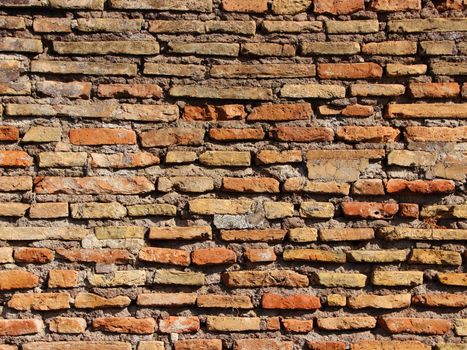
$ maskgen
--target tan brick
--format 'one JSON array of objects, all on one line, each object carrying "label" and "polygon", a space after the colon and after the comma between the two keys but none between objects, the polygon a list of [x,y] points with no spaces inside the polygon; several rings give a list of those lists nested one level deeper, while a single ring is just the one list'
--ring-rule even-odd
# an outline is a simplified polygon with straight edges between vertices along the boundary
[{"label": "tan brick", "polygon": [[36,84],[36,90],[45,95],[53,97],[83,98],[88,98],[91,94],[92,83],[72,81],[74,82],[65,83],[57,81],[38,81]]},{"label": "tan brick", "polygon": [[12,95],[16,96],[23,95],[30,95],[31,93],[31,83],[27,82],[11,82],[1,83],[0,81],[0,95]]},{"label": "tan brick", "polygon": [[378,236],[383,239],[388,240],[436,240],[465,240],[467,236],[467,230],[463,229],[441,229],[433,228],[435,229],[425,228],[427,229],[419,228],[397,227],[380,227]]},{"label": "tan brick", "polygon": [[417,98],[446,98],[457,97],[460,93],[460,85],[456,83],[409,83],[409,91],[412,97]]},{"label": "tan brick", "polygon": [[281,90],[281,97],[298,98],[313,98],[328,99],[341,98],[345,97],[346,91],[345,87],[338,85],[311,84],[297,85],[293,84],[285,84]]},{"label": "tan brick", "polygon": [[363,0],[349,0],[345,2],[341,2],[337,0],[314,0],[314,12],[319,14],[326,13],[336,15],[340,15],[351,14],[358,11],[365,9],[365,5]]},{"label": "tan brick", "polygon": [[332,218],[334,215],[334,204],[326,202],[306,201],[301,203],[300,208],[300,216],[306,218],[322,218],[320,219]]},{"label": "tan brick", "polygon": [[467,31],[467,19],[463,18],[452,18],[448,19],[444,18],[431,18],[427,19],[416,19],[392,20],[388,21],[388,32],[409,33],[432,32],[438,32]]},{"label": "tan brick", "polygon": [[17,16],[0,16],[0,29],[25,29],[26,27],[24,18]]},{"label": "tan brick", "polygon": [[196,55],[219,56],[235,57],[238,56],[240,48],[239,44],[229,43],[217,43],[213,42],[205,43],[175,42],[169,42],[168,45],[169,51],[174,53],[181,54]]},{"label": "tan brick", "polygon": [[302,155],[300,150],[287,150],[283,151],[265,150],[260,150],[256,155],[256,163],[260,165],[278,164],[297,163],[302,161]]},{"label": "tan brick", "polygon": [[294,206],[292,203],[282,202],[277,202],[267,201],[263,203],[266,218],[271,219],[277,219],[281,218],[290,217],[294,215]]},{"label": "tan brick", "polygon": [[249,114],[247,119],[250,121],[284,121],[303,120],[307,120],[313,115],[312,106],[308,103],[298,103],[296,104],[266,104],[253,108],[252,112]]},{"label": "tan brick", "polygon": [[9,247],[0,247],[0,264],[11,263],[15,262],[14,261],[13,256],[13,248]]},{"label": "tan brick", "polygon": [[407,260],[408,252],[407,250],[402,250],[386,249],[384,250],[352,250],[347,252],[350,261],[368,263],[376,263],[403,262]]},{"label": "tan brick", "polygon": [[268,11],[267,0],[260,0],[253,2],[253,3],[247,0],[222,0],[222,6],[223,10],[230,12],[234,12],[257,13],[262,13]]},{"label": "tan brick", "polygon": [[429,126],[431,127],[415,126],[409,126],[405,128],[404,136],[410,141],[415,142],[428,142],[435,141],[454,142],[463,141],[467,140],[467,127],[463,126],[450,128],[451,127],[437,127]]},{"label": "tan brick", "polygon": [[346,343],[342,342],[317,342],[307,341],[307,343],[308,349],[315,350],[345,350],[346,348]]},{"label": "tan brick", "polygon": [[49,6],[53,8],[64,9],[78,9],[99,10],[104,10],[104,4],[105,0],[49,0]]},{"label": "tan brick", "polygon": [[409,259],[409,263],[416,264],[444,265],[449,265],[460,266],[462,263],[462,255],[458,252],[446,250],[422,249],[413,249],[412,254]]},{"label": "tan brick", "polygon": [[66,309],[70,309],[70,295],[67,293],[15,293],[11,298],[8,303],[8,307],[16,310],[27,311],[33,310],[40,311],[59,310]]},{"label": "tan brick", "polygon": [[199,85],[184,85],[186,86],[174,85],[169,91],[170,96],[177,97],[186,97],[206,99],[206,98],[217,99],[249,100],[272,100],[273,98],[272,90],[270,88],[256,87],[229,87],[229,88],[205,86]]},{"label": "tan brick", "polygon": [[370,240],[374,238],[374,230],[371,228],[320,228],[319,232],[319,236],[320,240],[325,241],[349,241]]},{"label": "tan brick", "polygon": [[155,272],[153,284],[176,285],[197,286],[201,286],[205,284],[205,277],[203,273],[197,272],[186,271],[170,270],[159,270]]},{"label": "tan brick", "polygon": [[315,228],[291,228],[288,235],[290,241],[295,242],[313,242],[317,240],[318,234],[317,229]]},{"label": "tan brick", "polygon": [[452,76],[465,75],[467,71],[467,65],[460,62],[454,62],[456,63],[448,62],[435,62],[431,64],[431,70],[434,75],[441,75]]},{"label": "tan brick", "polygon": [[81,227],[68,225],[67,227],[36,227],[32,226],[24,227],[0,227],[0,240],[36,241],[43,240],[81,240],[89,234],[90,230]]},{"label": "tan brick", "polygon": [[371,308],[382,309],[394,309],[410,307],[411,301],[411,294],[378,295],[366,294],[360,294],[355,296],[350,296],[348,299],[348,306],[353,309]]},{"label": "tan brick", "polygon": [[92,326],[94,330],[97,330],[114,333],[146,334],[151,334],[155,332],[156,326],[155,320],[152,318],[145,318],[123,317],[107,317],[105,318],[97,318],[92,321]]},{"label": "tan brick", "polygon": [[103,227],[94,227],[95,234],[97,239],[103,240],[108,239],[144,239],[146,228],[138,226],[107,226]]},{"label": "tan brick", "polygon": [[113,8],[120,9],[151,10],[166,11],[183,11],[206,12],[212,12],[212,0],[193,0],[189,2],[182,1],[176,0],[170,0],[162,2],[151,0],[143,0],[136,3],[132,0],[111,0],[109,5]]},{"label": "tan brick", "polygon": [[112,273],[108,274],[92,274],[88,275],[88,281],[91,286],[100,287],[108,287],[131,286],[137,286],[144,285],[146,280],[146,271],[142,270],[129,270],[125,271],[116,271]]},{"label": "tan brick", "polygon": [[72,270],[49,270],[48,279],[48,288],[72,288],[78,286],[78,271]]},{"label": "tan brick", "polygon": [[401,84],[352,84],[350,90],[351,96],[361,96],[365,97],[370,96],[399,96],[405,94],[405,86]]},{"label": "tan brick", "polygon": [[131,350],[132,348],[130,343],[121,342],[115,341],[56,341],[52,342],[39,342],[27,343],[23,344],[23,350],[59,350],[65,347],[70,347],[76,350]]},{"label": "tan brick", "polygon": [[356,42],[306,42],[301,44],[301,50],[302,54],[307,55],[352,55],[360,53],[360,44]]},{"label": "tan brick", "polygon": [[194,293],[147,293],[145,294],[139,294],[137,298],[137,305],[142,306],[148,306],[171,307],[177,307],[184,306],[195,305],[198,296]]},{"label": "tan brick", "polygon": [[239,287],[284,287],[307,287],[309,283],[308,277],[304,275],[288,270],[268,270],[264,271],[244,271],[226,272],[222,274],[222,279],[225,285],[232,288]]},{"label": "tan brick", "polygon": [[241,54],[247,56],[253,56],[262,57],[266,56],[285,57],[292,57],[296,55],[296,50],[294,46],[290,44],[266,43],[245,43],[241,45]]},{"label": "tan brick", "polygon": [[127,206],[128,216],[134,217],[151,216],[176,216],[177,212],[177,207],[173,205],[169,204],[161,203],[157,203],[153,204],[144,204]]},{"label": "tan brick", "polygon": [[465,319],[458,319],[454,320],[454,328],[456,335],[461,336],[466,336],[467,332],[467,319],[463,318]]},{"label": "tan brick", "polygon": [[204,130],[197,128],[165,128],[161,129],[157,129],[142,133],[140,137],[143,147],[162,147],[172,145],[199,145],[203,144],[204,140]]},{"label": "tan brick", "polygon": [[199,156],[199,159],[202,164],[210,166],[249,166],[251,163],[251,156],[250,152],[244,151],[206,151]]},{"label": "tan brick", "polygon": [[127,209],[121,204],[117,202],[103,203],[92,202],[88,203],[74,203],[70,204],[70,210],[72,218],[81,219],[105,219],[103,218],[112,219],[117,219],[125,217],[127,214]]},{"label": "tan brick", "polygon": [[393,56],[402,55],[412,55],[417,53],[417,43],[410,41],[384,41],[386,42],[370,43],[363,44],[362,49],[362,53],[370,55],[389,55]]},{"label": "tan brick", "polygon": [[388,155],[388,165],[396,165],[405,167],[418,166],[430,166],[435,165],[436,161],[436,155],[430,152],[419,151],[397,150],[393,150]]},{"label": "tan brick", "polygon": [[235,346],[234,344],[233,350],[293,350],[293,341],[280,341],[276,339],[240,339],[235,341]]},{"label": "tan brick", "polygon": [[332,129],[323,127],[305,127],[283,126],[278,126],[270,131],[272,137],[278,141],[299,142],[328,142],[334,140],[334,133]]},{"label": "tan brick", "polygon": [[43,48],[42,41],[37,39],[28,39],[9,37],[3,37],[0,43],[0,52],[13,52],[36,53],[43,53]]},{"label": "tan brick", "polygon": [[448,332],[451,328],[451,321],[447,320],[440,319],[422,318],[388,318],[380,318],[379,321],[380,325],[386,330],[391,333],[429,334],[432,335],[442,335]]},{"label": "tan brick", "polygon": [[326,298],[327,305],[333,307],[342,307],[346,306],[347,302],[347,297],[343,295],[339,294],[328,294]]},{"label": "tan brick", "polygon": [[134,19],[112,18],[79,18],[75,21],[77,22],[76,28],[80,31],[85,32],[128,32],[137,31],[141,30],[144,20],[142,19]]},{"label": "tan brick", "polygon": [[374,271],[372,275],[372,283],[377,286],[386,286],[390,287],[399,286],[404,286],[408,287],[415,286],[423,284],[423,272],[419,271]]},{"label": "tan brick", "polygon": [[340,330],[363,329],[371,329],[376,327],[376,319],[373,317],[362,317],[354,316],[352,317],[346,317],[324,318],[318,318],[317,321],[318,328],[330,331],[333,330]]},{"label": "tan brick", "polygon": [[44,17],[40,18],[35,18],[33,24],[33,31],[40,33],[69,33],[73,30],[71,27],[72,23],[71,19],[67,18],[53,18]]},{"label": "tan brick", "polygon": [[340,263],[346,263],[346,254],[342,252],[336,252],[324,250],[303,248],[304,249],[298,249],[284,250],[283,255],[283,261],[308,261],[317,262]]},{"label": "tan brick", "polygon": [[241,317],[211,316],[207,316],[206,322],[207,330],[211,331],[224,332],[231,332],[254,331],[260,331],[260,317]]},{"label": "tan brick", "polygon": [[54,167],[81,167],[86,165],[87,161],[87,152],[40,152],[39,155],[39,167],[43,168]]},{"label": "tan brick", "polygon": [[322,63],[318,65],[318,76],[323,79],[364,79],[381,78],[383,73],[381,66],[375,63]]},{"label": "tan brick", "polygon": [[418,305],[422,305],[426,307],[466,307],[467,303],[467,297],[466,295],[450,293],[429,293],[425,294],[417,294],[412,297],[412,303]]},{"label": "tan brick", "polygon": [[149,75],[167,76],[188,77],[204,77],[206,71],[206,67],[200,65],[192,64],[182,64],[160,63],[153,63],[149,62],[144,64],[144,74]]},{"label": "tan brick", "polygon": [[221,230],[220,235],[221,239],[227,241],[238,241],[242,242],[261,241],[267,242],[282,241],[286,235],[287,231],[282,229],[263,229],[265,230],[257,229],[251,230]]},{"label": "tan brick", "polygon": [[22,289],[30,289],[35,287],[39,284],[39,280],[38,276],[26,271],[22,270],[4,270],[0,272],[0,290],[5,291],[9,290]]},{"label": "tan brick", "polygon": [[0,336],[19,336],[32,334],[36,334],[43,331],[44,326],[42,320],[30,319],[0,319]]},{"label": "tan brick", "polygon": [[82,292],[77,294],[75,298],[75,302],[74,306],[79,309],[92,309],[115,308],[122,308],[127,306],[131,303],[131,299],[126,296],[119,296],[108,298],[102,297],[96,294]]},{"label": "tan brick", "polygon": [[86,320],[83,318],[59,317],[54,317],[49,323],[49,331],[62,334],[77,334],[84,333],[86,329],[87,325]]},{"label": "tan brick", "polygon": [[179,340],[175,342],[175,350],[189,350],[193,349],[214,350],[222,350],[222,339],[187,339],[185,340]]},{"label": "tan brick", "polygon": [[183,227],[151,227],[149,234],[149,239],[160,240],[202,240],[211,239],[212,235],[211,226],[203,226]]},{"label": "tan brick", "polygon": [[420,53],[423,55],[430,56],[453,55],[456,53],[456,43],[453,41],[424,41],[420,43]]},{"label": "tan brick", "polygon": [[246,309],[250,309],[254,307],[249,296],[245,295],[224,295],[206,294],[204,295],[199,295],[197,298],[196,303],[198,307],[207,308],[223,308]]},{"label": "tan brick", "polygon": [[186,192],[201,193],[210,191],[214,189],[214,183],[213,179],[209,177],[187,176],[178,176],[174,177],[160,177],[158,180],[158,190],[162,192],[169,192],[173,191],[182,192]]},{"label": "tan brick", "polygon": [[423,64],[406,65],[404,64],[387,64],[386,67],[386,71],[388,76],[402,76],[421,75],[425,74],[427,71],[427,66]]},{"label": "tan brick", "polygon": [[305,64],[293,64],[263,63],[261,64],[237,64],[217,65],[213,65],[210,70],[210,76],[214,78],[245,78],[243,79],[252,78],[294,78],[313,77],[316,73],[315,65]]},{"label": "tan brick", "polygon": [[105,75],[112,75],[135,76],[137,75],[137,68],[136,64],[128,63],[115,63],[87,62],[83,61],[79,62],[63,61],[36,60],[31,62],[31,72],[40,73],[67,74],[75,74],[98,75],[96,76]]},{"label": "tan brick", "polygon": [[223,190],[235,192],[248,192],[259,193],[263,192],[270,193],[275,193],[279,192],[279,182],[272,178],[235,178],[223,177]]},{"label": "tan brick", "polygon": [[316,279],[318,284],[327,287],[334,287],[357,288],[361,288],[365,287],[367,279],[367,275],[356,273],[345,273],[323,272],[316,272]]},{"label": "tan brick", "polygon": [[368,340],[366,341],[360,341],[352,344],[351,350],[370,350],[374,349],[385,350],[430,350],[432,346],[426,345],[419,341],[379,341]]},{"label": "tan brick", "polygon": [[0,216],[11,217],[20,217],[25,216],[26,212],[29,208],[29,204],[10,202],[6,202],[8,203],[0,203]]},{"label": "tan brick", "polygon": [[384,186],[382,180],[378,179],[361,179],[363,180],[358,180],[353,184],[352,189],[352,193],[358,195],[384,195],[385,193]]},{"label": "tan brick", "polygon": [[297,33],[318,32],[322,30],[323,25],[321,21],[279,21],[275,20],[273,21],[269,20],[265,20],[262,24],[263,29],[268,33]]},{"label": "tan brick", "polygon": [[449,273],[438,273],[438,278],[440,283],[444,285],[455,286],[463,286],[463,287],[467,286],[467,273],[451,273],[447,272]]},{"label": "tan brick", "polygon": [[373,0],[371,4],[371,8],[377,11],[392,12],[400,11],[417,10],[421,10],[421,0]]},{"label": "tan brick", "polygon": [[78,55],[157,55],[160,51],[159,44],[155,41],[131,40],[121,40],[119,41],[84,41],[76,42],[54,41],[53,46],[54,51],[62,55],[71,55],[69,54]]},{"label": "tan brick", "polygon": [[72,262],[100,263],[107,264],[124,264],[129,262],[130,258],[128,251],[121,249],[85,249],[75,248],[69,249],[61,248],[57,248],[55,252],[65,260]]},{"label": "tan brick", "polygon": [[165,158],[165,162],[171,164],[190,163],[196,161],[197,157],[197,156],[196,152],[188,151],[168,151]]},{"label": "tan brick", "polygon": [[90,163],[92,167],[97,168],[112,168],[116,169],[129,168],[134,168],[145,167],[158,164],[160,163],[160,159],[156,156],[151,153],[147,152],[139,152],[137,153],[123,153],[109,154],[91,153],[91,159]]},{"label": "tan brick", "polygon": [[379,31],[379,22],[376,20],[350,20],[342,21],[330,20],[325,22],[326,24],[326,29],[329,34],[336,34],[359,33],[375,33]]}]

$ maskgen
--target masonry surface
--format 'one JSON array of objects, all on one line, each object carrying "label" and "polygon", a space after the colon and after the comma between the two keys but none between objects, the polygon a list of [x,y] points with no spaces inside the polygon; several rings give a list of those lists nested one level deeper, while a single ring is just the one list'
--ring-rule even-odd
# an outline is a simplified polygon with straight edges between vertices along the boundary
[{"label": "masonry surface", "polygon": [[461,0],[0,0],[0,350],[467,350],[467,275],[465,271],[467,230],[466,176],[467,172],[467,1]]}]

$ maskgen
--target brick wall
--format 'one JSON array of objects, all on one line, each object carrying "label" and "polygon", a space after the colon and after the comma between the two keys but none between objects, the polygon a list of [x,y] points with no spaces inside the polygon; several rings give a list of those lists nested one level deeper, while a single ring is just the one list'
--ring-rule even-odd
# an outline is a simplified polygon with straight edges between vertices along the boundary
[{"label": "brick wall", "polygon": [[289,0],[0,0],[0,350],[304,350],[467,350],[467,275],[465,271],[467,230],[466,177],[467,169],[466,0]]}]

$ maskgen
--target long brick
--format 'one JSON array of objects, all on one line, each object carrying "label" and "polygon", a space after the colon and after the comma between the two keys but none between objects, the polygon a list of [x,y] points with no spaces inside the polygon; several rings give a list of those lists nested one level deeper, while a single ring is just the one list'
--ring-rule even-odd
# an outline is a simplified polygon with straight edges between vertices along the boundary
[{"label": "long brick", "polygon": [[416,104],[389,104],[387,110],[386,117],[389,118],[458,118],[467,118],[467,103],[460,103],[456,104],[448,103],[418,103]]},{"label": "long brick", "polygon": [[53,342],[40,342],[24,343],[22,346],[24,350],[62,350],[68,348],[72,348],[76,350],[131,350],[132,348],[130,343],[115,341],[55,341]]},{"label": "long brick", "polygon": [[39,73],[62,74],[83,74],[100,76],[101,75],[112,75],[135,76],[137,75],[137,68],[136,64],[128,63],[116,63],[88,62],[82,61],[78,62],[64,61],[36,60],[31,62],[31,72]]},{"label": "long brick", "polygon": [[367,340],[365,341],[359,341],[351,345],[351,350],[370,350],[374,349],[387,350],[430,350],[432,346],[426,345],[419,341],[397,341],[375,340]]},{"label": "long brick", "polygon": [[351,14],[358,11],[365,9],[365,4],[363,0],[351,0],[343,2],[336,0],[315,0],[314,3],[314,12],[319,14],[323,13],[327,13],[335,15],[340,15]]},{"label": "long brick", "polygon": [[19,336],[39,333],[43,330],[44,326],[43,322],[41,320],[31,319],[2,319],[0,322],[0,336]]},{"label": "long brick", "polygon": [[321,303],[319,297],[300,294],[291,295],[283,296],[278,294],[270,293],[264,293],[262,299],[262,307],[265,309],[278,309],[301,310],[313,310],[321,308]]},{"label": "long brick", "polygon": [[375,63],[322,63],[318,65],[318,76],[323,79],[378,79],[382,77],[383,71],[381,66]]},{"label": "long brick", "polygon": [[175,85],[169,90],[169,94],[174,97],[182,97],[203,98],[222,99],[245,100],[273,100],[272,90],[270,88],[256,87],[234,87],[226,88],[220,87],[218,88],[209,86],[195,85],[187,85],[183,86]]},{"label": "long brick", "polygon": [[315,66],[307,64],[241,64],[237,65],[233,64],[223,65],[213,65],[210,70],[210,76],[214,78],[279,78],[298,78],[311,77],[315,76]]},{"label": "long brick", "polygon": [[136,135],[134,131],[125,129],[92,128],[85,129],[84,127],[79,129],[70,129],[70,143],[77,145],[108,145],[125,144],[127,145],[136,144]]},{"label": "long brick", "polygon": [[223,273],[222,278],[225,285],[232,288],[239,287],[280,287],[278,286],[286,287],[305,287],[309,285],[308,277],[304,275],[288,270],[269,270],[265,271],[249,271],[227,272]]},{"label": "long brick", "polygon": [[143,0],[136,3],[131,0],[111,0],[109,5],[113,8],[118,9],[124,9],[145,10],[168,11],[168,10],[175,11],[184,11],[207,12],[212,12],[212,0],[193,0],[189,2],[184,1],[180,0],[171,0],[162,2],[153,0]]},{"label": "long brick", "polygon": [[144,41],[140,40],[129,41],[121,40],[119,41],[97,41],[87,42],[83,41],[77,42],[53,41],[53,45],[54,51],[62,55],[69,55],[71,54],[76,55],[155,55],[159,53],[159,44],[155,41]]},{"label": "long brick", "polygon": [[446,333],[452,328],[451,321],[447,320],[426,318],[394,318],[390,317],[386,318],[382,317],[379,321],[382,327],[391,333],[402,333],[419,334],[442,335]]}]

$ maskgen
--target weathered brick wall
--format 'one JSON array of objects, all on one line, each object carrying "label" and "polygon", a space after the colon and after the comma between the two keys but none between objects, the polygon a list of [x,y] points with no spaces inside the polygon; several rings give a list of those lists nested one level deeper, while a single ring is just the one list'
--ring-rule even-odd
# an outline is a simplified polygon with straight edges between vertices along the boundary
[{"label": "weathered brick wall", "polygon": [[0,0],[0,324],[0,350],[304,350],[467,350],[467,275],[465,271],[467,230],[466,178],[467,168],[467,85],[466,0],[291,0]]}]

